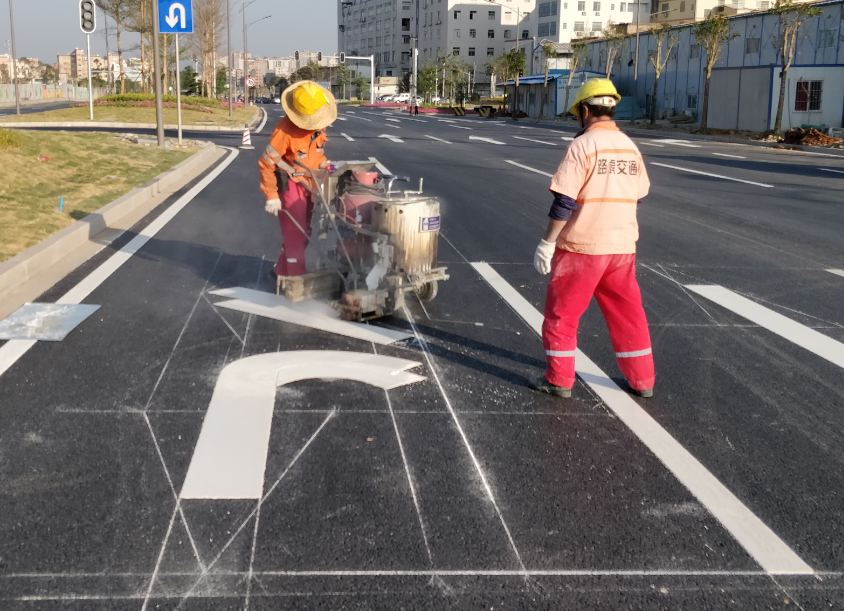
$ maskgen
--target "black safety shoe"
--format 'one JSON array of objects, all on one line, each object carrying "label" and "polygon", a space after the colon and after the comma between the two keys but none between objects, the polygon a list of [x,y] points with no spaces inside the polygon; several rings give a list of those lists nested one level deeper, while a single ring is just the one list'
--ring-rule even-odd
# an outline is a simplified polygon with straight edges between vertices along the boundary
[{"label": "black safety shoe", "polygon": [[654,394],[653,388],[644,390],[637,390],[632,388],[628,386],[628,392],[633,395],[638,397],[645,398],[652,398]]},{"label": "black safety shoe", "polygon": [[546,380],[544,376],[542,376],[530,380],[529,385],[530,388],[537,391],[561,398],[571,398],[571,389],[552,384]]}]

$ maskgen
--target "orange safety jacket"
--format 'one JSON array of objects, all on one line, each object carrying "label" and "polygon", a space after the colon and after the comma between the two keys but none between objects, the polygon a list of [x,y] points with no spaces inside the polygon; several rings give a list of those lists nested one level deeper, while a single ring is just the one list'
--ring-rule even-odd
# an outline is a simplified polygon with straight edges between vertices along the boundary
[{"label": "orange safety jacket", "polygon": [[287,172],[291,180],[313,187],[313,181],[303,168],[294,162],[298,161],[311,169],[319,169],[327,160],[324,154],[324,150],[327,139],[325,130],[315,131],[305,130],[295,125],[288,117],[284,117],[275,127],[265,152],[259,162],[261,189],[268,201],[279,198],[275,169]]},{"label": "orange safety jacket", "polygon": [[590,255],[627,254],[635,253],[639,235],[637,217],[637,202],[648,194],[650,183],[642,156],[635,144],[611,121],[600,121],[593,124],[574,140],[552,180],[550,190],[576,200],[578,207],[564,227],[557,241],[557,247],[568,251]]}]

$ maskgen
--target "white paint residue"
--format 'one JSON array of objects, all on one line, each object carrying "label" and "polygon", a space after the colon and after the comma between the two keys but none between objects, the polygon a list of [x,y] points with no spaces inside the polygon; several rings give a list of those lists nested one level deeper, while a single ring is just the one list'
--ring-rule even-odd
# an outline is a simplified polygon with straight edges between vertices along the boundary
[{"label": "white paint residue", "polygon": [[[709,511],[735,538],[766,572],[772,574],[790,574],[811,575],[815,572],[784,542],[634,400],[598,367],[591,359],[578,349],[576,353],[576,373],[606,405]],[[471,263],[473,267],[533,330],[540,337],[544,316],[509,284],[488,263]]]},{"label": "white paint residue", "polygon": [[385,345],[411,338],[410,334],[372,325],[365,325],[341,320],[339,312],[327,304],[315,301],[292,303],[284,297],[252,289],[238,287],[211,291],[210,294],[225,297],[231,297],[231,300],[215,303],[214,306],[256,315],[341,335]]}]

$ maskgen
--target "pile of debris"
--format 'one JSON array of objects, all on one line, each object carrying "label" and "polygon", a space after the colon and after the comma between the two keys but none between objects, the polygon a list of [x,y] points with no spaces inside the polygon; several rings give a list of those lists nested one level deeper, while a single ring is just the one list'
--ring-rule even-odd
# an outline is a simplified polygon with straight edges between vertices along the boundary
[{"label": "pile of debris", "polygon": [[673,125],[687,124],[691,124],[695,123],[695,119],[689,115],[683,114],[679,114],[668,118],[668,121]]},{"label": "pile of debris", "polygon": [[787,144],[809,146],[831,146],[844,142],[841,138],[836,138],[828,136],[813,128],[806,129],[798,128],[792,128],[785,134],[783,142]]}]

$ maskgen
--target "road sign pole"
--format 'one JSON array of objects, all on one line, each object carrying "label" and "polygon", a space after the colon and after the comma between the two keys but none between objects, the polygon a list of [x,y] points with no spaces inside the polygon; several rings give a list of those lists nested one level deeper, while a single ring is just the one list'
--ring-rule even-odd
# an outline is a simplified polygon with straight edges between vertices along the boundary
[{"label": "road sign pole", "polygon": [[180,59],[179,40],[179,36],[177,33],[175,36],[176,60],[176,85],[177,109],[178,144],[182,146],[182,120],[181,97]]},{"label": "road sign pole", "polygon": [[233,119],[233,99],[232,77],[233,59],[231,33],[231,17],[230,0],[226,0],[227,22],[227,47],[228,58],[227,62],[228,84],[228,93],[227,91],[229,110],[230,120]]},{"label": "road sign pole", "polygon": [[163,113],[162,84],[161,78],[162,76],[162,69],[160,52],[159,29],[159,9],[158,2],[152,2],[154,11],[153,22],[153,59],[154,85],[156,112],[156,123],[157,141],[158,147],[165,147]]},{"label": "road sign pole", "polygon": [[94,121],[93,99],[92,76],[91,51],[90,38],[90,34],[87,34],[87,56],[88,78],[89,109],[90,113],[90,120]]},{"label": "road sign pole", "polygon": [[372,85],[370,89],[370,104],[374,104],[375,76],[375,56],[371,54],[370,58],[371,68],[371,77]]},{"label": "road sign pole", "polygon": [[11,60],[12,64],[12,71],[14,82],[16,106],[16,114],[20,116],[21,112],[20,92],[17,71],[17,59],[15,35],[13,8],[13,4],[12,0],[9,0],[10,23],[11,29],[11,34],[12,56]]}]

